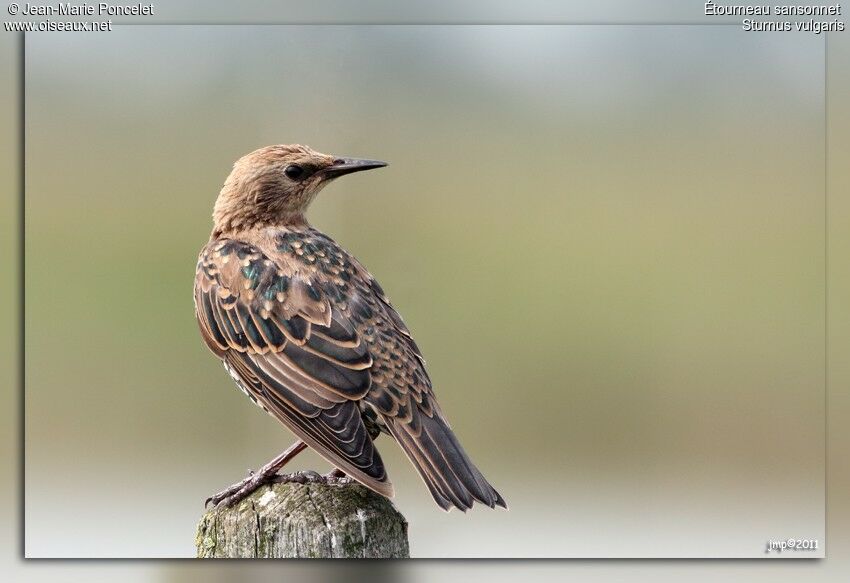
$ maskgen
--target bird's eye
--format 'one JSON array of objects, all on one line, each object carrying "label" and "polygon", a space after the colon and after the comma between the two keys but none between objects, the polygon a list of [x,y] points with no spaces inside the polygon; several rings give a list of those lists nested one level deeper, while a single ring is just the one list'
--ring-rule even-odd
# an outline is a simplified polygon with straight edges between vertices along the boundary
[{"label": "bird's eye", "polygon": [[287,177],[292,180],[298,180],[304,177],[305,173],[304,169],[298,165],[290,165],[285,168],[284,172]]}]

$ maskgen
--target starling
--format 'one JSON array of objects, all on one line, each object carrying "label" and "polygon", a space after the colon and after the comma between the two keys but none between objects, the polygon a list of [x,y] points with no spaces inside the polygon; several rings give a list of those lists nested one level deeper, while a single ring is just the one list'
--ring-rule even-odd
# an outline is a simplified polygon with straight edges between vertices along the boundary
[{"label": "starling", "polygon": [[276,472],[308,445],[336,468],[324,481],[347,475],[383,496],[392,497],[394,491],[374,442],[380,432],[390,435],[401,447],[441,508],[468,510],[476,500],[490,507],[507,505],[467,456],[437,403],[422,355],[408,329],[378,283],[360,262],[326,235],[308,224],[304,212],[321,189],[335,178],[350,173],[386,166],[385,162],[328,156],[301,145],[278,145],[261,148],[237,160],[214,205],[212,235],[198,257],[194,291],[195,313],[204,342],[221,361],[242,392],[292,431],[300,440],[247,478],[208,499],[208,503],[232,505],[265,483],[282,479],[315,480],[319,475],[310,471],[279,477]]}]

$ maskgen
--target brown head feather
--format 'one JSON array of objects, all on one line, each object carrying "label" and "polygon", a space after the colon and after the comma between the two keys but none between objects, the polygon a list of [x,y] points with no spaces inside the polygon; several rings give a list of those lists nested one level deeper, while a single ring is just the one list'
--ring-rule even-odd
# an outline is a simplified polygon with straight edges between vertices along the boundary
[{"label": "brown head feather", "polygon": [[[335,158],[301,145],[273,145],[256,150],[237,160],[216,201],[213,214],[215,236],[225,233],[239,231],[266,224],[295,224],[303,222],[303,214],[316,195],[329,180],[321,171],[333,165]],[[301,174],[297,176],[297,169],[301,169]],[[286,173],[289,168],[291,176]]]}]

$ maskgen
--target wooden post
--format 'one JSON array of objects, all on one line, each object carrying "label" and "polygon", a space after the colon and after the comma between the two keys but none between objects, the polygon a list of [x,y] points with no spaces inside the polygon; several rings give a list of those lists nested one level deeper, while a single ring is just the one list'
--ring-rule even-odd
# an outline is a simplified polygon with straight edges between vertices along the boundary
[{"label": "wooden post", "polygon": [[234,507],[216,507],[206,512],[198,525],[196,537],[197,557],[205,558],[409,558],[406,520],[386,498],[349,479],[343,479],[335,483],[275,483],[262,487]]}]

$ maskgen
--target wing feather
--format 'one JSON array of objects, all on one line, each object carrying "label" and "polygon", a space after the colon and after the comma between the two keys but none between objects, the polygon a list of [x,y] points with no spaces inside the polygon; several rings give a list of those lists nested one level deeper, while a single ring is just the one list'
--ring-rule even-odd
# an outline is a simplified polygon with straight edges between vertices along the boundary
[{"label": "wing feather", "polygon": [[476,500],[491,507],[506,503],[472,463],[446,421],[436,401],[422,355],[409,330],[379,285],[355,259],[316,230],[297,232],[283,230],[262,241],[261,247],[228,238],[210,243],[200,254],[195,285],[196,316],[206,344],[224,361],[249,394],[320,455],[368,487],[389,497],[394,492],[372,438],[381,430],[391,434],[414,465],[437,503],[446,510],[453,506],[467,511]]},{"label": "wing feather", "polygon": [[225,361],[247,390],[271,413],[330,462],[369,487],[387,496],[394,494],[383,464],[363,421],[358,402],[371,387],[370,367],[373,359],[353,325],[341,311],[334,310],[319,286],[277,261],[273,262],[255,247],[238,241],[225,241],[202,251],[196,276],[195,297],[199,325],[207,345]]}]

